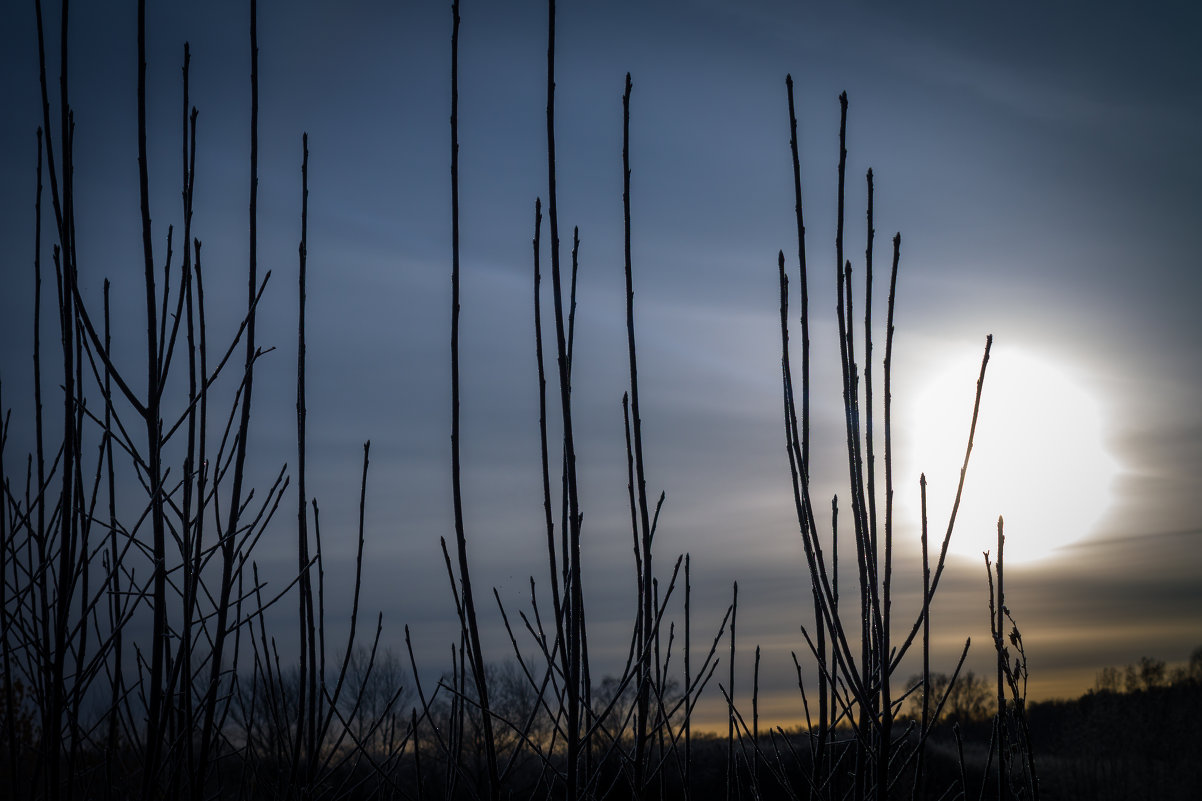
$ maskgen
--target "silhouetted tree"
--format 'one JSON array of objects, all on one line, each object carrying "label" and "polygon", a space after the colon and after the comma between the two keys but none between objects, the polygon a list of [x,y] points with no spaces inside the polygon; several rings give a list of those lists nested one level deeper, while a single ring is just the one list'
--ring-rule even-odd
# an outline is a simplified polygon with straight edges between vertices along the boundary
[{"label": "silhouetted tree", "polygon": [[1163,686],[1167,683],[1167,664],[1162,660],[1145,656],[1140,658],[1139,662],[1127,666],[1125,674],[1125,687],[1127,692],[1135,692]]},{"label": "silhouetted tree", "polygon": [[392,753],[404,738],[408,728],[414,696],[408,674],[399,656],[392,649],[384,649],[376,653],[372,661],[371,649],[365,646],[358,646],[354,650],[349,661],[344,690],[338,702],[339,712],[344,719],[357,744],[375,753]]},{"label": "silhouetted tree", "polygon": [[[931,673],[929,681],[929,693],[925,698],[920,686],[909,698],[910,713],[916,718],[921,717],[924,701],[928,703],[927,710],[928,719],[934,723],[947,722],[969,723],[988,719],[994,713],[993,687],[986,678],[977,676],[973,671],[968,671],[956,679],[949,689],[950,677],[944,673]],[[908,681],[909,686],[921,685],[921,676],[912,676]],[[937,708],[946,694],[942,709]]]},{"label": "silhouetted tree", "polygon": [[1101,693],[1118,693],[1123,691],[1123,678],[1122,673],[1119,668],[1111,666],[1101,669],[1098,673],[1095,682],[1095,691]]},{"label": "silhouetted tree", "polygon": [[1199,645],[1191,652],[1188,665],[1188,678],[1192,681],[1202,683],[1202,645]]}]

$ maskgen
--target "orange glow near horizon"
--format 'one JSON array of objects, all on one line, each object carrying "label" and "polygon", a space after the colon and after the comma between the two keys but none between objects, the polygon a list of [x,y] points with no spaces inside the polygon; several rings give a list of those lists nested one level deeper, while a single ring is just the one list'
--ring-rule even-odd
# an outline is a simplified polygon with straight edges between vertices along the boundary
[{"label": "orange glow near horizon", "polygon": [[[1027,697],[1028,702],[1077,699],[1092,690],[1099,668],[1071,668],[1037,671],[1032,674]],[[759,730],[764,737],[778,726],[788,731],[806,729],[807,725],[800,694],[795,688],[774,691],[762,691],[759,700],[760,715]],[[694,710],[692,730],[694,736],[702,735],[725,738],[728,724],[728,708],[721,696],[702,700]],[[751,701],[748,696],[736,698],[736,706],[743,725],[752,727]],[[896,675],[892,684],[895,701],[906,690]],[[904,703],[898,714],[903,715],[912,710],[910,703]],[[813,718],[809,723],[816,725],[817,708],[811,707]]]}]

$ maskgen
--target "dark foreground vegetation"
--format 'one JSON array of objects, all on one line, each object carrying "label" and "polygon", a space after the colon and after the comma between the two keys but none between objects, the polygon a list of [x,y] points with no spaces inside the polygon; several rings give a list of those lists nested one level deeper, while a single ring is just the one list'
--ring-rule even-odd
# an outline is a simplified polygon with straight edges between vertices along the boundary
[{"label": "dark foreground vegetation", "polygon": [[1107,681],[1108,668],[1099,675],[1098,688],[1074,701],[1050,701],[1030,705],[1032,740],[1041,757],[1041,776],[1047,797],[1070,799],[1184,799],[1196,797],[1202,787],[1202,685],[1202,646],[1194,650],[1189,665],[1166,673],[1163,661],[1147,658],[1127,668],[1121,689]]},{"label": "dark foreground vegetation", "polygon": [[[442,545],[459,629],[440,681],[424,681],[406,630],[404,654],[381,648],[382,620],[360,621],[358,568],[349,630],[327,624],[320,515],[306,485],[307,141],[297,148],[301,171],[295,469],[252,491],[246,467],[256,364],[266,351],[256,322],[268,279],[258,269],[257,7],[250,9],[251,116],[245,312],[235,330],[213,331],[206,318],[202,245],[192,226],[198,112],[189,105],[189,51],[182,48],[181,208],[155,214],[178,219],[178,228],[153,229],[147,175],[144,3],[139,4],[138,154],[145,305],[145,351],[115,349],[108,297],[85,297],[78,283],[90,260],[76,245],[74,192],[68,7],[61,4],[57,84],[45,48],[54,39],[36,2],[43,102],[36,156],[32,380],[5,378],[0,390],[35,396],[33,420],[4,419],[0,439],[0,745],[0,796],[16,798],[329,798],[782,798],[1040,798],[1042,788],[1114,787],[1101,763],[1074,763],[1065,743],[1159,703],[1166,713],[1196,702],[1197,686],[1148,688],[1143,696],[1099,693],[1060,713],[1026,706],[1026,654],[1005,593],[1003,522],[981,597],[992,626],[997,671],[986,679],[961,674],[964,656],[941,677],[930,661],[930,604],[939,584],[956,511],[929,536],[923,495],[921,609],[899,621],[894,610],[891,367],[900,234],[892,239],[882,358],[874,311],[873,177],[870,169],[863,271],[843,256],[847,97],[840,97],[835,278],[846,441],[847,496],[829,507],[810,496],[810,342],[805,231],[792,80],[786,79],[797,226],[796,261],[780,252],[774,278],[780,286],[782,435],[787,467],[781,487],[793,497],[813,606],[794,660],[808,720],[803,733],[761,728],[756,672],[736,677],[738,585],[724,617],[693,632],[689,555],[663,560],[652,546],[663,497],[647,494],[635,330],[629,177],[632,80],[627,76],[623,100],[626,315],[629,379],[623,401],[632,547],[638,591],[623,669],[614,677],[595,677],[590,669],[571,383],[578,239],[573,231],[570,269],[561,257],[555,170],[555,4],[548,3],[546,197],[532,200],[532,330],[540,399],[539,413],[546,554],[531,570],[529,607],[513,610],[473,585],[460,477],[459,373],[458,2],[451,14],[451,429],[455,537]],[[289,508],[296,514],[296,572],[284,588],[262,581],[254,558],[261,535]],[[496,600],[513,647],[509,657],[482,652],[478,609]],[[693,732],[692,712],[703,691],[729,699],[725,737]],[[985,691],[989,700],[948,738],[944,708],[960,713],[958,687]],[[265,610],[292,609],[296,653],[282,653]],[[1157,756],[1132,744],[1118,749],[1116,769],[1135,776]],[[839,589],[839,540],[850,543],[857,582]],[[361,569],[370,449],[364,444],[358,530]],[[54,346],[40,340],[41,314],[55,319],[60,333]],[[7,446],[13,431],[31,431],[29,452],[11,453]],[[750,688],[750,707],[729,703],[734,687]],[[923,666],[908,682],[899,671],[907,656]],[[989,356],[988,338],[976,386],[979,405]],[[960,478],[962,491],[976,422],[975,408]],[[549,260],[551,296],[540,285]]]},{"label": "dark foreground vegetation", "polygon": [[[1045,799],[1186,799],[1195,797],[1202,784],[1202,765],[1196,756],[1202,752],[1202,645],[1194,650],[1187,664],[1170,667],[1163,660],[1147,657],[1124,668],[1108,667],[1099,671],[1095,688],[1077,699],[1033,702],[1026,707],[1032,745],[1038,757],[1040,796]],[[994,709],[987,681],[969,673],[962,677],[950,693],[930,737],[931,752],[945,774],[958,770],[959,750],[974,751],[991,736]],[[945,686],[949,677],[936,673],[931,680],[938,686]],[[910,713],[914,716],[921,702],[915,697]]]}]

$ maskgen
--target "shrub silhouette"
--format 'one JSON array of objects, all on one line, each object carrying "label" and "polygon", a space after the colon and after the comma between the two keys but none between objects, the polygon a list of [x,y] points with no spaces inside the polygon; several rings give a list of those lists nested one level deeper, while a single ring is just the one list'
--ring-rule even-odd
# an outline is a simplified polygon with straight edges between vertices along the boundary
[{"label": "shrub silhouette", "polygon": [[[547,588],[531,584],[530,608],[510,609],[494,594],[513,653],[511,662],[484,654],[466,530],[459,453],[458,1],[451,7],[451,424],[455,543],[442,546],[460,632],[441,680],[425,685],[406,629],[408,665],[381,645],[382,618],[368,639],[358,630],[370,446],[364,443],[350,628],[338,643],[328,628],[320,511],[307,486],[306,355],[309,143],[302,135],[297,327],[296,466],[255,491],[248,466],[256,367],[264,354],[258,316],[269,278],[258,270],[258,12],[248,5],[251,93],[246,302],[232,331],[211,331],[206,313],[201,242],[192,229],[198,118],[189,97],[189,48],[183,47],[181,138],[182,247],[174,264],[174,227],[157,253],[148,180],[145,7],[138,4],[138,168],[146,340],[137,358],[114,348],[108,284],[99,307],[79,290],[73,160],[67,3],[62,4],[59,96],[51,102],[41,4],[36,4],[43,112],[38,141],[35,248],[34,453],[6,462],[8,416],[0,433],[0,603],[3,644],[0,775],[11,798],[306,798],[411,797],[692,798],[927,798],[979,790],[996,777],[999,796],[1039,795],[1024,715],[1025,653],[1004,596],[1002,522],[995,563],[987,564],[998,673],[996,687],[962,670],[969,643],[951,675],[930,668],[931,605],[942,576],[956,508],[930,543],[923,485],[921,609],[898,626],[893,605],[892,347],[901,234],[893,237],[883,356],[872,351],[881,321],[873,316],[874,186],[870,169],[863,283],[844,254],[847,96],[840,97],[835,284],[848,483],[843,525],[850,515],[857,582],[839,598],[839,553],[811,495],[809,303],[802,188],[792,78],[786,78],[797,222],[800,376],[792,372],[789,266],[779,252],[782,419],[788,472],[815,620],[802,634],[817,669],[816,686],[806,687],[794,654],[807,723],[803,732],[760,731],[758,650],[751,680],[735,673],[738,584],[725,614],[694,642],[689,554],[663,562],[652,545],[664,496],[648,494],[634,311],[630,133],[633,80],[624,80],[622,154],[628,383],[623,403],[631,541],[638,587],[623,669],[599,680],[591,674],[573,416],[573,363],[578,235],[573,231],[570,270],[561,261],[555,163],[555,3],[548,2],[547,197],[533,203],[533,325],[538,374]],[[43,207],[50,209],[62,379],[55,401],[62,426],[45,420],[40,326]],[[984,692],[998,695],[993,743],[980,770],[946,758],[928,742],[941,719],[978,720],[987,713]],[[287,588],[271,588],[258,573],[258,544],[296,482],[296,571]],[[693,710],[707,687],[727,700],[727,738],[694,736]],[[915,720],[902,720],[898,670],[910,652],[922,661]],[[552,402],[547,401],[540,260],[551,256]],[[289,607],[298,653],[282,655],[266,611]],[[963,488],[992,338],[986,340],[957,499]],[[1148,690],[1162,689],[1164,669],[1150,663],[1138,676]],[[739,684],[752,684],[750,710],[734,703]],[[549,443],[548,416],[558,411],[561,443]],[[541,241],[545,207],[550,241]]]}]

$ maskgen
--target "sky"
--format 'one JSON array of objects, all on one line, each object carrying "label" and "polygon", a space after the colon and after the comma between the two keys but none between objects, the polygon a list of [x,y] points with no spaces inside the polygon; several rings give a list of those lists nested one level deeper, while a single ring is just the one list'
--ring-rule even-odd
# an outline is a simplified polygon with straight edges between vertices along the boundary
[{"label": "sky", "polygon": [[[891,235],[902,233],[894,378],[899,618],[917,610],[918,472],[930,478],[932,530],[945,528],[985,336],[994,335],[978,440],[948,566],[933,609],[935,663],[947,672],[970,636],[969,668],[990,670],[984,550],[992,548],[997,514],[1008,519],[1008,602],[1025,636],[1033,698],[1074,696],[1092,687],[1097,670],[1150,656],[1181,663],[1202,640],[1202,524],[1196,502],[1202,468],[1202,273],[1195,225],[1202,212],[1202,64],[1195,53],[1201,13],[1189,3],[959,4],[654,2],[562,3],[558,11],[556,126],[562,255],[579,225],[580,263],[574,398],[584,517],[585,580],[596,674],[623,656],[634,604],[620,396],[627,387],[622,236],[621,93],[631,72],[632,246],[648,490],[667,493],[655,544],[663,582],[677,554],[690,553],[695,631],[713,631],[739,582],[739,696],[748,697],[754,645],[763,646],[762,705],[787,722],[801,712],[789,650],[803,656],[809,585],[792,502],[781,417],[777,252],[785,252],[796,287],[796,239],[785,74],[795,81],[808,252],[814,362],[813,497],[847,497],[833,291],[840,91],[849,94],[846,241],[862,308],[867,168],[875,173],[877,381]],[[450,469],[450,4],[264,2],[259,5],[260,89],[259,266],[272,271],[259,320],[259,341],[275,348],[260,362],[251,439],[256,486],[296,461],[294,384],[302,133],[309,134],[308,333],[309,490],[321,505],[333,610],[348,607],[363,441],[371,440],[362,609],[383,614],[384,642],[399,650],[407,623],[426,670],[440,671],[456,633],[438,538],[453,536]],[[535,197],[546,198],[546,7],[539,3],[463,3],[460,38],[459,101],[462,280],[461,368],[465,520],[474,582],[515,610],[529,604],[529,577],[545,587],[531,252]],[[246,8],[225,0],[204,4],[152,4],[147,21],[150,188],[156,261],[165,259],[167,225],[180,225],[180,71],[184,41],[191,43],[191,102],[199,109],[194,234],[202,240],[211,330],[233,333],[240,315],[246,268],[250,89]],[[94,305],[111,279],[118,354],[136,353],[142,310],[136,140],[136,13],[133,4],[72,7],[71,56],[81,292]],[[32,397],[33,192],[40,107],[33,5],[5,8],[0,47],[0,244],[0,380],[15,421],[11,452],[26,453]],[[259,546],[259,564],[282,585],[293,561],[294,516],[280,514]],[[511,649],[485,590],[485,658],[505,660]],[[57,80],[57,42],[50,43],[51,83]],[[53,240],[44,221],[43,262]]]}]

